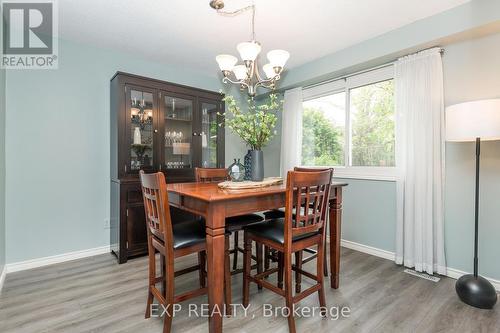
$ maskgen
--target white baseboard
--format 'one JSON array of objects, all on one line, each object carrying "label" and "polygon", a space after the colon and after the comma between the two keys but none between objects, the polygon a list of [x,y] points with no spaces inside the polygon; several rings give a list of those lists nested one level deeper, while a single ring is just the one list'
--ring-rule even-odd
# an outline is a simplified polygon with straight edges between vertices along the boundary
[{"label": "white baseboard", "polygon": [[[471,273],[467,272],[452,268],[447,268],[447,276],[451,278],[457,279],[464,275],[469,274]],[[492,278],[482,276],[485,278],[494,286],[498,293],[499,291],[500,293],[500,281]]]},{"label": "white baseboard", "polygon": [[347,248],[375,256],[394,261],[396,255],[392,252],[365,245],[350,241],[341,239],[341,246]]},{"label": "white baseboard", "polygon": [[[379,257],[389,260],[394,261],[395,257],[395,253],[365,245],[350,241],[346,240],[341,240],[341,246],[347,248],[368,254]],[[471,273],[448,267],[446,268],[447,274],[445,275],[451,278],[457,279],[463,275]],[[490,281],[497,291],[500,292],[500,281],[492,278],[484,277]]]},{"label": "white baseboard", "polygon": [[[5,279],[7,273],[11,273],[45,266],[98,255],[108,253],[110,252],[110,246],[103,246],[100,247],[57,255],[29,260],[5,265],[0,275],[0,292],[1,292]],[[341,240],[341,246],[347,248],[382,258],[389,260],[394,261],[395,257],[395,253],[385,250],[350,241],[346,240]],[[470,273],[449,267],[447,269],[447,276],[454,279],[458,279],[461,276]],[[500,280],[484,277],[491,282],[497,291],[500,291]]]},{"label": "white baseboard", "polygon": [[9,273],[21,271],[40,267],[74,260],[89,257],[106,253],[110,253],[110,245],[94,248],[78,251],[70,252],[58,255],[51,256],[13,263],[6,264],[3,272]]},{"label": "white baseboard", "polygon": [[0,294],[3,288],[4,283],[7,271],[6,273],[6,268],[7,267],[4,266],[0,267],[1,270],[0,275]]}]

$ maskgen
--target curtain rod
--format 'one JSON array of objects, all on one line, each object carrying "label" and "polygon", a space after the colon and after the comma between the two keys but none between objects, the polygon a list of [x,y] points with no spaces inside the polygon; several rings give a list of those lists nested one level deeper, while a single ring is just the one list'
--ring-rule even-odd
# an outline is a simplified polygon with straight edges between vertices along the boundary
[{"label": "curtain rod", "polygon": [[[340,80],[344,80],[351,77],[362,74],[377,70],[383,68],[388,67],[394,64],[400,57],[399,58],[383,64],[363,70],[330,79],[316,83],[308,85],[302,87],[303,89],[307,89],[333,82]],[[441,55],[445,53],[445,49],[441,47],[439,51]],[[432,48],[427,48],[429,49],[424,49],[417,52],[416,53],[430,49]]]}]

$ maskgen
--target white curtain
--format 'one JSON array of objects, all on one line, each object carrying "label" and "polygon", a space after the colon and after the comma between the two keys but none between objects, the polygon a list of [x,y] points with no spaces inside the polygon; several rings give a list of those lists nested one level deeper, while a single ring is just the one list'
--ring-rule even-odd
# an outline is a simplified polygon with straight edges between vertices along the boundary
[{"label": "white curtain", "polygon": [[281,149],[280,168],[282,177],[286,177],[287,171],[291,170],[295,167],[300,165],[302,142],[302,104],[303,100],[302,95],[302,87],[285,91],[284,98],[284,103],[282,117]]},{"label": "white curtain", "polygon": [[411,267],[420,272],[446,274],[446,265],[444,251],[444,168],[445,148],[443,80],[442,62],[440,49],[434,48],[398,59],[395,65],[396,103],[397,120],[396,125],[396,155],[398,171],[397,184],[397,214],[396,263]]}]

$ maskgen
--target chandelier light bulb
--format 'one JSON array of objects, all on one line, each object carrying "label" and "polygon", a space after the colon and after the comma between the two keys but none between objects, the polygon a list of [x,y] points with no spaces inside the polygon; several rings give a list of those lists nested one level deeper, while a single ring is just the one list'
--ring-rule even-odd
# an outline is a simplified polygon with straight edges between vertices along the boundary
[{"label": "chandelier light bulb", "polygon": [[237,62],[238,60],[237,58],[231,55],[223,54],[224,55],[220,55],[216,56],[216,60],[222,72],[228,71],[231,71]]},{"label": "chandelier light bulb", "polygon": [[241,59],[244,61],[255,61],[255,60],[261,51],[261,46],[256,41],[252,41],[250,42],[244,42],[240,43],[237,45],[237,49],[240,54]]},{"label": "chandelier light bulb", "polygon": [[247,69],[245,65],[238,65],[233,67],[233,72],[238,80],[245,80],[247,77]]},{"label": "chandelier light bulb", "polygon": [[289,52],[288,52],[284,50],[272,50],[267,53],[267,57],[272,67],[277,67],[282,69],[285,65],[290,56]]}]

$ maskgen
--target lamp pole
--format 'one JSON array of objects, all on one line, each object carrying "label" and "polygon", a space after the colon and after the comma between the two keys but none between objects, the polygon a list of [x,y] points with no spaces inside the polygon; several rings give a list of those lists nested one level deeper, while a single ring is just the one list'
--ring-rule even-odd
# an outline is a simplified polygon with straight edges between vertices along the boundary
[{"label": "lamp pole", "polygon": [[481,140],[478,136],[476,139],[476,169],[475,192],[475,228],[474,251],[474,277],[477,278],[478,276],[478,243],[479,209],[479,192],[480,170],[480,158]]},{"label": "lamp pole", "polygon": [[485,309],[492,309],[497,300],[496,292],[493,286],[489,281],[478,274],[478,242],[479,220],[479,192],[480,170],[480,151],[481,141],[480,137],[476,137],[476,168],[475,191],[475,217],[474,240],[474,267],[473,274],[464,275],[458,279],[455,286],[457,294],[462,301],[474,307]]},{"label": "lamp pole", "polygon": [[478,265],[479,227],[480,165],[481,145],[481,141],[496,141],[500,140],[500,98],[465,102],[449,106],[446,110],[446,131],[447,141],[456,142],[476,142],[475,196],[474,219],[474,252],[473,273],[461,276],[457,281],[455,287],[459,298],[465,303],[478,308],[487,309],[493,308],[497,301],[497,294],[493,285],[485,278],[479,275]]}]

